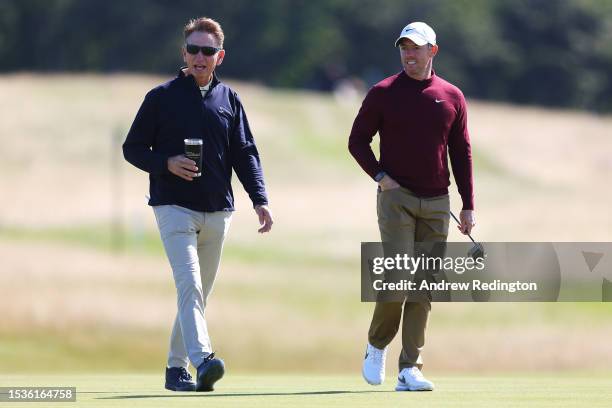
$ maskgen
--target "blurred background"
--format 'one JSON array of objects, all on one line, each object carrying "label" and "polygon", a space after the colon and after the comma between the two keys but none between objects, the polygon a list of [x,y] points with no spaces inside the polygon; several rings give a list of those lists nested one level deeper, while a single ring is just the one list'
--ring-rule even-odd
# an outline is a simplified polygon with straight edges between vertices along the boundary
[{"label": "blurred background", "polygon": [[[375,185],[348,155],[346,139],[367,88],[402,68],[393,44],[403,26],[412,21],[427,21],[437,32],[440,51],[433,64],[438,74],[459,86],[468,98],[469,124],[474,155],[477,228],[473,232],[480,241],[612,241],[611,191],[612,163],[612,2],[593,0],[352,1],[346,0],[294,1],[134,1],[110,4],[100,0],[1,0],[0,15],[0,373],[96,371],[128,372],[164,369],[171,325],[176,311],[174,284],[147,201],[148,175],[124,162],[120,146],[147,90],[174,76],[181,64],[182,28],[189,18],[207,16],[220,20],[226,35],[226,59],[217,72],[241,95],[261,154],[275,220],[273,232],[260,237],[249,199],[236,180],[237,209],[226,245],[221,270],[206,312],[214,348],[235,371],[359,372],[373,305],[359,302],[359,242],[378,240],[375,206]],[[612,357],[612,307],[604,303],[508,304],[433,304],[424,356],[427,369],[442,372],[574,370],[588,372],[609,370]],[[462,206],[453,183],[450,188],[453,209],[458,212]],[[389,359],[391,368],[400,348],[396,338]],[[449,240],[465,240],[453,228]]]}]

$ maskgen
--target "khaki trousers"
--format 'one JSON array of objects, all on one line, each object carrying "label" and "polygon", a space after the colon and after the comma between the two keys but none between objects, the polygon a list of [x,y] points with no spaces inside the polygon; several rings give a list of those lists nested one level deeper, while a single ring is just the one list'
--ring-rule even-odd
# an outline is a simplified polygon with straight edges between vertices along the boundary
[{"label": "khaki trousers", "polygon": [[[396,189],[378,192],[377,201],[378,221],[382,242],[400,243],[409,255],[414,255],[414,242],[445,242],[448,234],[450,211],[449,195],[430,198],[419,198],[406,188],[401,187]],[[431,303],[428,299],[420,302],[377,302],[374,311],[368,335],[369,343],[377,348],[382,349],[390,343],[397,333],[403,313],[402,338],[402,351],[399,358],[399,370],[413,366],[422,367],[421,353],[425,342],[425,331]]]}]

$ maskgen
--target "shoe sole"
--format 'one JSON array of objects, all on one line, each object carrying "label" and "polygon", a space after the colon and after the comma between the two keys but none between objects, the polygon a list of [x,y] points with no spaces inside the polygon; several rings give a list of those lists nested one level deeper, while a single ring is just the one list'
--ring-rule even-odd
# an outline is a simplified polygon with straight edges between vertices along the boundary
[{"label": "shoe sole", "polygon": [[221,361],[215,360],[209,364],[211,365],[202,376],[198,376],[198,379],[196,387],[196,391],[201,392],[208,392],[214,390],[213,386],[215,382],[222,378],[225,372],[224,365]]},{"label": "shoe sole", "polygon": [[172,391],[181,392],[192,392],[196,390],[196,386],[194,383],[193,386],[187,387],[176,387],[170,386],[166,384],[165,387],[165,389]]},{"label": "shoe sole", "polygon": [[409,391],[413,392],[426,391],[433,391],[434,389],[433,387],[413,388],[412,388],[405,386],[396,386],[395,389],[395,391]]}]

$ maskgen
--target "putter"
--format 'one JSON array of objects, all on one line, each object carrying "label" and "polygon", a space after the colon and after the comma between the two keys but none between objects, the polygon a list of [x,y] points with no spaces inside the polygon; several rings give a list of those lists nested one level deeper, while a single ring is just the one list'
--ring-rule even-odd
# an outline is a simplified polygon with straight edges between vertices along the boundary
[{"label": "putter", "polygon": [[[468,255],[474,259],[480,258],[484,258],[485,254],[484,248],[481,243],[476,242],[470,234],[467,234],[470,239],[474,244],[474,246],[469,250]],[[462,225],[458,219],[453,213],[454,212],[450,211],[451,216],[452,216],[458,225]]]}]

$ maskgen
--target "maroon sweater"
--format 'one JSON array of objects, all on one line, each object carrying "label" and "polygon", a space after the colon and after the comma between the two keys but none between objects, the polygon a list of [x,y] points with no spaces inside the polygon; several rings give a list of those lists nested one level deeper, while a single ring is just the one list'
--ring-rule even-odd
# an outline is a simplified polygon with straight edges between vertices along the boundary
[{"label": "maroon sweater", "polygon": [[[450,181],[447,156],[450,156],[454,177],[463,202],[463,209],[474,209],[471,147],[467,127],[467,114],[464,96],[458,88],[432,73],[431,79],[420,81],[411,78],[403,71],[376,84],[368,93],[354,122],[349,140],[349,150],[361,167],[373,178],[383,170],[402,186],[422,197],[432,197],[447,194]],[[380,163],[376,158],[370,146],[373,137],[378,131],[380,139]]]}]

